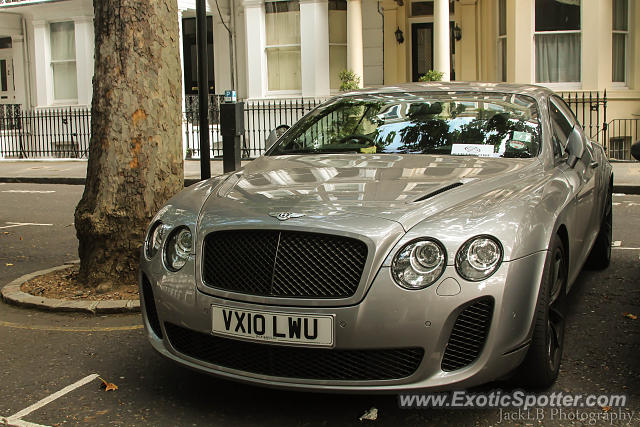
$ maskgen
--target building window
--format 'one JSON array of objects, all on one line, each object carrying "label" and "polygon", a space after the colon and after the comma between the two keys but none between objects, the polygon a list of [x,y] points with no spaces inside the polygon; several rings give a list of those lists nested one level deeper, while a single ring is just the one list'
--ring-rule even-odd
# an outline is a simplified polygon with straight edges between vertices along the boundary
[{"label": "building window", "polygon": [[74,24],[71,20],[67,22],[50,23],[51,64],[53,76],[53,96],[55,101],[61,101],[76,100],[78,96],[77,89],[76,58]]},{"label": "building window", "polygon": [[506,0],[499,0],[498,5],[498,48],[497,52],[498,58],[498,80],[505,82],[507,79],[507,46],[506,15]]},{"label": "building window", "polygon": [[340,85],[339,73],[343,70],[347,69],[347,4],[346,0],[330,0],[328,5],[329,11],[328,19],[329,25],[329,57],[330,89],[339,89]]},{"label": "building window", "polygon": [[622,83],[626,82],[626,61],[629,30],[628,19],[628,0],[613,0],[612,39],[612,81]]},{"label": "building window", "polygon": [[568,82],[581,82],[581,12],[580,0],[535,0],[535,59],[536,63],[535,70],[536,82],[543,83]]},{"label": "building window", "polygon": [[[197,65],[196,18],[184,18],[182,21],[183,37],[184,83],[184,90],[186,95],[194,95],[198,93],[198,67]],[[213,22],[211,16],[207,16],[207,50],[208,70],[209,92],[215,93],[214,76]]]},{"label": "building window", "polygon": [[301,90],[301,59],[300,36],[300,6],[298,0],[288,0],[284,1],[273,1],[265,2],[266,36],[266,49],[268,80],[268,90],[272,91],[283,90]]}]

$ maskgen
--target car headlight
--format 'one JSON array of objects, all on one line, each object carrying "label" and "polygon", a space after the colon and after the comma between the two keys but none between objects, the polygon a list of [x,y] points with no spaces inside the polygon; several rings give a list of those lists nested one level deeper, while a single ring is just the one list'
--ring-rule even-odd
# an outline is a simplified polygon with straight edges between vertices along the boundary
[{"label": "car headlight", "polygon": [[440,242],[432,239],[419,239],[408,243],[399,250],[394,257],[391,266],[391,272],[394,279],[399,286],[411,290],[424,288],[434,283],[444,272],[446,265],[446,251]]},{"label": "car headlight", "polygon": [[156,221],[152,226],[149,231],[146,237],[145,242],[145,246],[144,251],[146,258],[150,260],[159,251],[161,247],[164,228],[161,221]]},{"label": "car headlight", "polygon": [[464,243],[457,253],[455,261],[457,272],[465,279],[471,281],[478,281],[486,279],[496,271],[502,262],[503,254],[502,246],[498,240],[490,236],[477,236]]},{"label": "car headlight", "polygon": [[164,250],[164,258],[166,267],[172,271],[178,271],[185,265],[192,250],[193,241],[191,231],[185,226],[181,226],[173,230],[169,235],[166,242]]}]

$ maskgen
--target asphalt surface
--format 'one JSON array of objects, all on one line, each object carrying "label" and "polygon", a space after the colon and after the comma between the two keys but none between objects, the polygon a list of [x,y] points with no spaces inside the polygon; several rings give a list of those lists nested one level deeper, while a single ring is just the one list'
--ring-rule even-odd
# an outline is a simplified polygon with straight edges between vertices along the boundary
[{"label": "asphalt surface", "polygon": [[[155,354],[144,338],[139,315],[94,316],[47,313],[13,307],[0,303],[0,419],[13,415],[55,392],[93,373],[120,387],[115,391],[104,391],[96,379],[24,416],[22,420],[43,425],[278,425],[434,425],[609,425],[609,421],[577,421],[570,416],[576,411],[567,407],[565,419],[551,419],[550,409],[542,410],[546,418],[505,420],[497,409],[399,409],[397,396],[337,395],[279,391],[224,381],[181,368]],[[614,240],[619,242],[613,253],[612,265],[605,271],[586,271],[581,274],[571,294],[564,354],[560,376],[552,391],[587,394],[628,394],[628,401],[623,413],[634,416],[633,420],[613,425],[640,425],[640,321],[624,317],[624,313],[640,314],[640,196],[616,196],[614,200]],[[0,287],[23,274],[61,264],[78,257],[72,213],[82,191],[82,186],[19,184],[0,184]],[[378,408],[378,421],[358,421],[358,417],[371,407]],[[508,382],[496,382],[475,390],[509,389],[514,386]],[[579,409],[581,414],[604,413],[600,407]]]}]

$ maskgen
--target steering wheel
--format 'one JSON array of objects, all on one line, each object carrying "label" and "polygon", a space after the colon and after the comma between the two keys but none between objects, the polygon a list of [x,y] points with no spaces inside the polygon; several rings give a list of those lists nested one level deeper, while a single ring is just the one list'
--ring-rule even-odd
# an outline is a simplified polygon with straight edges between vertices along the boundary
[{"label": "steering wheel", "polygon": [[336,142],[337,144],[341,144],[346,142],[350,140],[354,140],[363,141],[365,142],[373,145],[374,143],[373,139],[365,135],[359,134],[352,134],[339,138]]}]

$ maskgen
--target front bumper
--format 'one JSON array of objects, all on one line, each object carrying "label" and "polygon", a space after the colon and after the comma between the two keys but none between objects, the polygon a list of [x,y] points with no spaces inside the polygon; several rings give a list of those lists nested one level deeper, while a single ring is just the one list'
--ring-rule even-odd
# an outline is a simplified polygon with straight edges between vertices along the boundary
[{"label": "front bumper", "polygon": [[[487,280],[475,283],[463,281],[457,274],[453,266],[448,266],[441,279],[433,285],[423,290],[411,291],[400,288],[393,281],[388,267],[381,268],[368,291],[360,302],[350,306],[320,307],[275,306],[226,300],[205,294],[196,289],[193,272],[195,268],[191,261],[178,273],[167,273],[149,263],[141,266],[141,281],[144,274],[153,293],[162,338],[150,328],[147,308],[143,298],[145,325],[150,343],[159,353],[188,367],[226,378],[273,387],[324,391],[359,392],[392,392],[415,389],[432,389],[437,390],[469,387],[496,379],[510,372],[522,362],[528,348],[538,292],[543,272],[547,252],[538,252],[523,258],[503,263],[497,272]],[[415,371],[404,378],[359,381],[295,378],[284,376],[273,376],[239,370],[206,362],[179,352],[167,336],[166,322],[204,334],[211,334],[211,304],[228,305],[238,308],[306,314],[327,314],[335,316],[335,350],[356,350],[418,348],[424,349],[424,357]],[[479,355],[471,364],[453,371],[443,371],[442,359],[457,318],[469,303],[484,297],[493,298],[493,310],[486,340]]]}]

